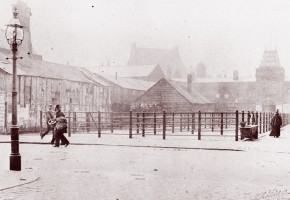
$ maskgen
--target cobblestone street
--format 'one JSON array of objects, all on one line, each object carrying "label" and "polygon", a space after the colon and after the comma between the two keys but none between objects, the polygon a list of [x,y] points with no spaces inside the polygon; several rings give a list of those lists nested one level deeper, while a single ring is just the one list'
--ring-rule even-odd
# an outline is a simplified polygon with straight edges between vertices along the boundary
[{"label": "cobblestone street", "polygon": [[[38,174],[39,179],[32,183],[6,190],[0,191],[0,199],[116,199],[120,200],[141,199],[189,199],[253,199],[258,195],[274,190],[281,191],[290,190],[290,171],[288,165],[290,158],[288,153],[253,152],[213,151],[172,148],[149,148],[100,146],[72,145],[68,147],[54,148],[50,145],[28,144],[21,144],[21,153],[23,170],[28,170]],[[3,171],[8,164],[10,144],[0,144],[0,148],[8,152],[1,154],[1,161],[5,161],[1,167]]]}]

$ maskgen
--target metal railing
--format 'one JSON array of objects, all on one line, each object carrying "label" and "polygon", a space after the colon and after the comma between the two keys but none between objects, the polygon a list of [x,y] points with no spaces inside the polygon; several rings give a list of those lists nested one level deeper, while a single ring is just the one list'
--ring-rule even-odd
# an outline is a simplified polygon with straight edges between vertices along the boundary
[{"label": "metal railing", "polygon": [[[160,112],[156,113],[150,112],[133,112],[120,112],[116,113],[112,112],[65,112],[68,122],[68,135],[79,133],[97,133],[99,138],[103,134],[128,134],[129,138],[131,138],[135,135],[142,135],[143,138],[147,135],[156,135],[161,134],[163,139],[172,135],[180,136],[191,135],[197,135],[199,141],[203,136],[215,136],[234,137],[237,142],[239,137],[239,128],[240,122],[245,122],[249,125],[258,125],[258,131],[260,134],[270,130],[270,120],[275,113],[255,112],[206,112],[174,113]],[[45,121],[45,117],[42,111],[40,114],[40,131],[42,132]],[[283,120],[283,126],[289,123],[289,114],[282,113],[281,116]]]}]

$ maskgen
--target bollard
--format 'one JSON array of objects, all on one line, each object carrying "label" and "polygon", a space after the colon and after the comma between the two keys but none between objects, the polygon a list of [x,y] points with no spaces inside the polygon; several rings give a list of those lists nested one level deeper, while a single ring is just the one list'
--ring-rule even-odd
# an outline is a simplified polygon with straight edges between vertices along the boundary
[{"label": "bollard", "polygon": [[130,109],[129,116],[129,138],[132,138],[132,112]]},{"label": "bollard", "polygon": [[154,135],[156,135],[156,124],[157,122],[156,117],[156,113],[154,111]]},{"label": "bollard", "polygon": [[192,134],[194,134],[195,124],[195,115],[196,114],[192,113]]},{"label": "bollard", "polygon": [[201,140],[201,111],[199,111],[198,114],[198,140]]},{"label": "bollard", "polygon": [[221,112],[221,135],[223,135],[223,112]]},{"label": "bollard", "polygon": [[166,138],[166,114],[164,110],[163,112],[163,140],[167,139]]},{"label": "bollard", "polygon": [[238,128],[239,124],[238,126],[239,120],[238,110],[237,109],[235,115],[236,113],[236,120],[235,127],[236,125],[235,134],[235,141],[238,141]]},{"label": "bollard", "polygon": [[172,113],[172,133],[174,133],[174,127],[175,129],[174,124],[174,113]]},{"label": "bollard", "polygon": [[142,137],[145,137],[145,112],[143,109],[142,116]]},{"label": "bollard", "polygon": [[71,113],[69,110],[68,115],[68,137],[71,137]]},{"label": "bollard", "polygon": [[102,137],[101,136],[101,114],[99,110],[98,112],[98,138]]}]

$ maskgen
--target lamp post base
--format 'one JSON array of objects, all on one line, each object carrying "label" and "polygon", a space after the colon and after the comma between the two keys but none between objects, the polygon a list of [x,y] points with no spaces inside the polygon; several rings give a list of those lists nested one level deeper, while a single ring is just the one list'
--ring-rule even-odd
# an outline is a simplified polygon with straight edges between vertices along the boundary
[{"label": "lamp post base", "polygon": [[21,155],[10,155],[10,170],[17,171],[21,171]]},{"label": "lamp post base", "polygon": [[10,170],[19,171],[21,171],[21,156],[19,152],[19,129],[18,125],[11,125],[11,146],[10,163]]}]

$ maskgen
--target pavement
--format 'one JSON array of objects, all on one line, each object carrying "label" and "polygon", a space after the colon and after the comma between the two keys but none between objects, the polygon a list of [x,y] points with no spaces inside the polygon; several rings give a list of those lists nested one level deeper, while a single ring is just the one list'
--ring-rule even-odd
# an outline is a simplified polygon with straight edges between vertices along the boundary
[{"label": "pavement", "polygon": [[[90,174],[90,170],[94,168],[96,164],[92,164],[91,169],[87,166],[77,162],[82,155],[78,147],[84,146],[83,150],[89,155],[92,147],[99,147],[104,152],[109,151],[103,155],[97,155],[106,157],[111,154],[112,148],[114,151],[125,151],[123,153],[143,151],[145,149],[152,149],[145,152],[155,152],[155,149],[159,151],[165,149],[176,151],[198,150],[228,152],[248,152],[251,154],[268,155],[266,154],[288,156],[290,153],[289,142],[290,144],[290,125],[281,128],[281,138],[274,138],[269,136],[269,132],[259,134],[259,139],[254,141],[244,140],[235,141],[234,133],[221,136],[217,133],[211,133],[217,135],[205,136],[202,135],[202,139],[198,140],[196,134],[193,134],[184,132],[180,133],[169,134],[164,141],[160,132],[156,135],[150,134],[143,137],[139,134],[134,133],[132,139],[128,138],[127,131],[117,131],[113,134],[105,133],[99,139],[97,134],[89,134],[85,133],[73,134],[69,137],[70,145],[67,147],[53,148],[50,143],[51,135],[47,135],[42,141],[38,134],[28,134],[20,135],[20,154],[30,152],[22,156],[22,160],[23,167],[21,171],[9,171],[9,165],[10,137],[5,135],[0,135],[0,146],[6,147],[0,153],[0,158],[7,158],[2,160],[0,168],[0,199],[22,199],[21,196],[14,192],[13,198],[2,198],[1,191],[8,195],[15,188],[27,188],[26,185],[30,185],[43,179],[51,180],[52,186],[57,180],[51,178],[51,173],[57,166],[60,160],[65,161],[71,159],[71,162],[63,173],[70,179],[72,172],[74,175],[73,181],[77,182],[79,178],[92,176],[97,179],[103,176],[107,178],[109,177],[116,182],[120,181],[113,172],[106,171],[101,174]],[[132,173],[129,175],[135,177],[135,180],[146,180],[142,175]],[[52,156],[56,156],[51,159],[59,160],[52,165],[46,158]],[[27,196],[27,199],[38,199],[33,196]],[[50,172],[46,173],[42,170],[47,167]],[[91,157],[87,157],[83,162],[90,161]],[[31,155],[35,158],[29,160],[27,155]],[[63,198],[53,198],[56,199],[67,199],[64,195]],[[112,195],[108,197],[103,199],[111,199]],[[75,165],[80,165],[76,170]],[[123,147],[123,149],[117,149],[117,147]],[[40,199],[46,199],[43,195]],[[158,199],[164,199],[161,195]],[[82,176],[75,176],[76,173]],[[229,155],[234,157],[234,153]],[[156,168],[152,171],[158,171]],[[205,152],[201,154],[207,155]],[[72,155],[68,159],[68,155]],[[165,199],[169,196],[164,196]]]}]

